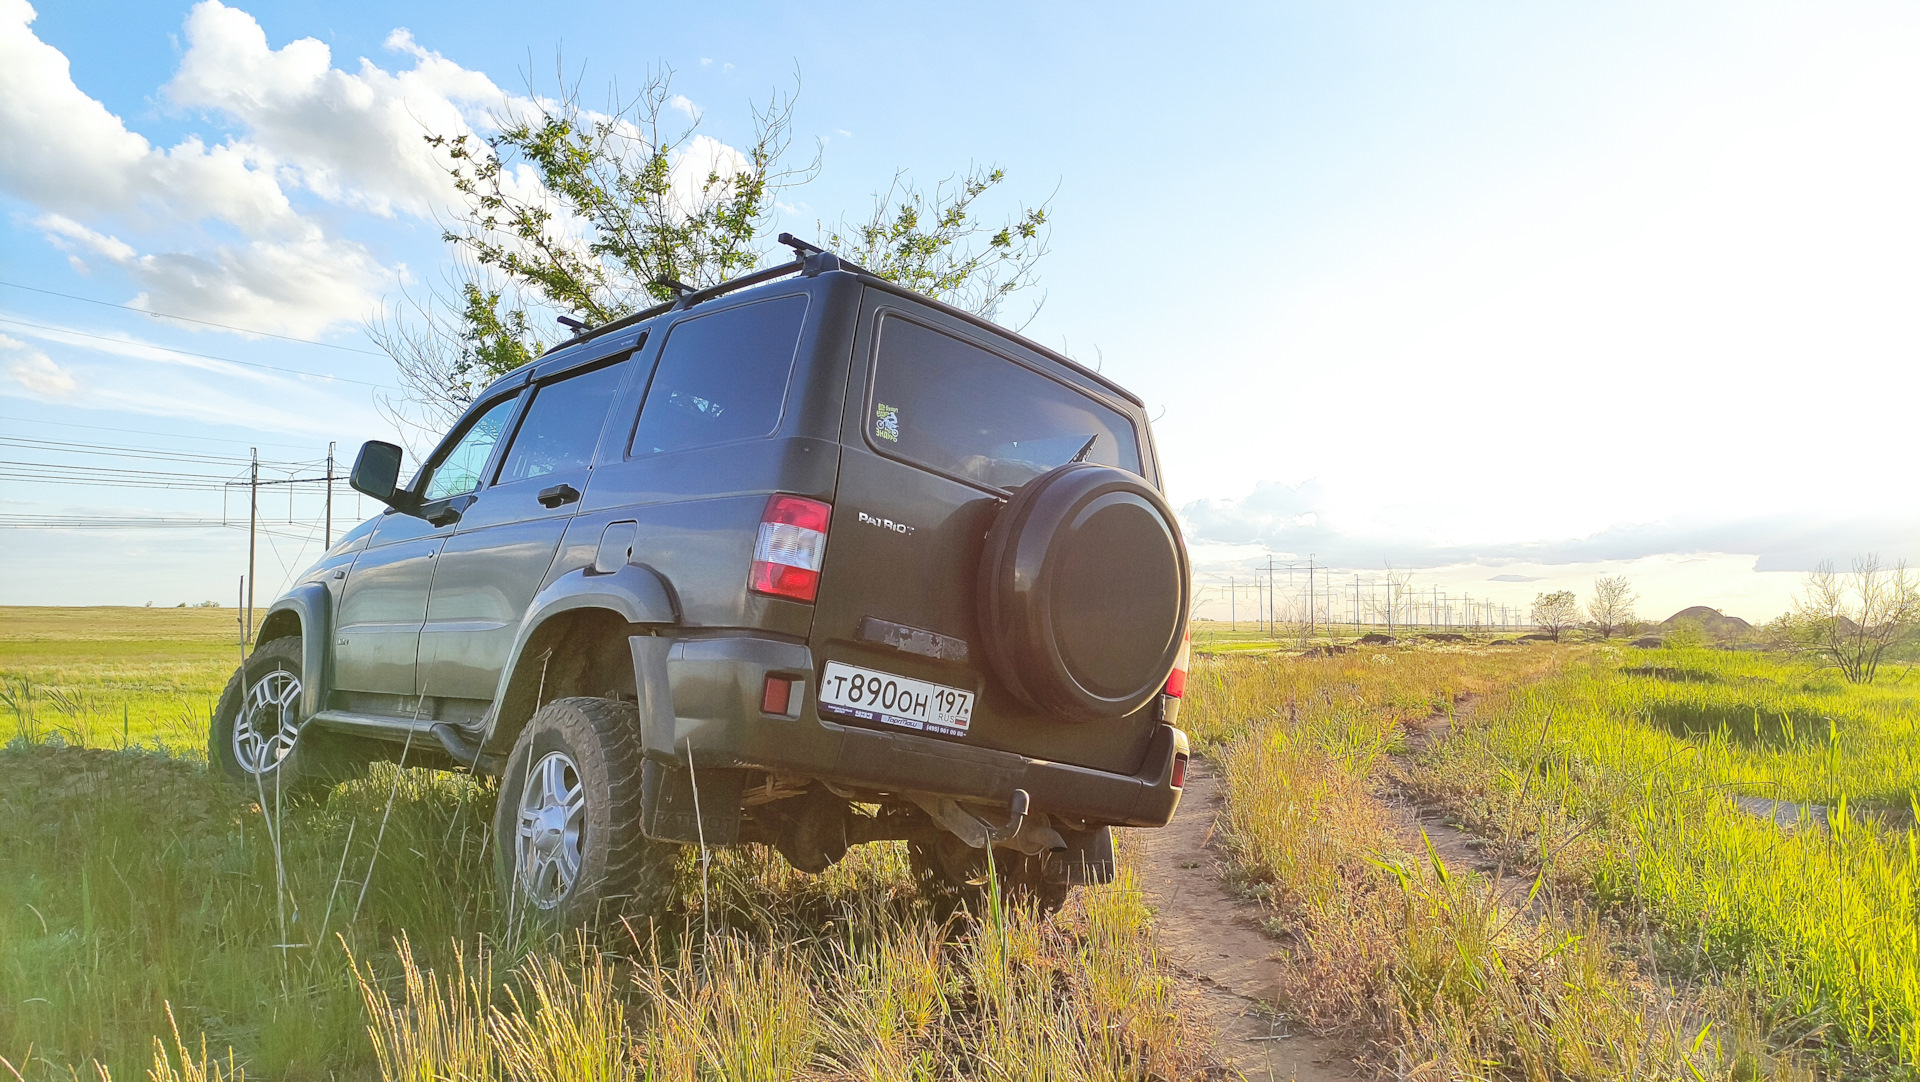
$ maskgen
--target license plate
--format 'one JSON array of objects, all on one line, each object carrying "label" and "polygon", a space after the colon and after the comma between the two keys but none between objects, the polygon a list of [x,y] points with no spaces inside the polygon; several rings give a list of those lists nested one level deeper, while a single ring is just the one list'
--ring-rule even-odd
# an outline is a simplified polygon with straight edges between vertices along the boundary
[{"label": "license plate", "polygon": [[820,682],[819,703],[822,710],[840,716],[957,736],[967,734],[974,702],[973,693],[944,685],[829,661]]}]

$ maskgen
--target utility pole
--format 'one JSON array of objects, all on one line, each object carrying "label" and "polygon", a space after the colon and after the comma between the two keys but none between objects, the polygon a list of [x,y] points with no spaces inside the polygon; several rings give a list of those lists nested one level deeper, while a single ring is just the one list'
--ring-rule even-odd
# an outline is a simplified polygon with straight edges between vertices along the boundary
[{"label": "utility pole", "polygon": [[256,541],[258,510],[259,466],[257,448],[250,448],[251,459],[249,484],[250,496],[250,507],[248,553],[248,567],[245,587],[246,639],[251,642],[253,635],[254,588],[256,557]]},{"label": "utility pole", "polygon": [[1269,637],[1277,639],[1277,608],[1275,588],[1274,562],[1270,554],[1269,559],[1267,588],[1269,615]]},{"label": "utility pole", "polygon": [[330,440],[326,466],[325,525],[323,537],[323,551],[331,548],[331,527],[333,504],[333,486],[335,463],[336,442]]},{"label": "utility pole", "polygon": [[1310,553],[1309,568],[1308,609],[1308,635],[1310,636],[1314,633],[1317,614],[1315,602],[1315,580],[1314,575],[1315,567],[1314,562],[1315,554]]}]

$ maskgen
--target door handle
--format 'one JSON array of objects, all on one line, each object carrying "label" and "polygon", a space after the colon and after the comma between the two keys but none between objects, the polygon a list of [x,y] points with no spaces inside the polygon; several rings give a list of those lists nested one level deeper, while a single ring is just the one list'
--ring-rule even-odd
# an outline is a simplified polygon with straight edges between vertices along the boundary
[{"label": "door handle", "polygon": [[581,493],[570,484],[561,483],[539,491],[536,498],[541,506],[551,509],[580,500]]}]

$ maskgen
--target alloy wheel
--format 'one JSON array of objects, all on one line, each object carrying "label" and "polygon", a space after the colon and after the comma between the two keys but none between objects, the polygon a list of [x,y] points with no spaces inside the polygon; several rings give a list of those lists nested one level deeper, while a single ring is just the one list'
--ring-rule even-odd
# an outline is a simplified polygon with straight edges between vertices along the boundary
[{"label": "alloy wheel", "polygon": [[520,795],[515,855],[519,884],[529,900],[541,909],[551,909],[567,897],[578,877],[581,865],[581,844],[585,815],[585,791],[577,765],[566,753],[553,750],[531,767]]},{"label": "alloy wheel", "polygon": [[277,669],[267,673],[250,687],[233,729],[233,748],[238,765],[249,774],[260,775],[272,770],[291,752],[299,733],[298,706],[302,690],[300,678],[285,670]]}]

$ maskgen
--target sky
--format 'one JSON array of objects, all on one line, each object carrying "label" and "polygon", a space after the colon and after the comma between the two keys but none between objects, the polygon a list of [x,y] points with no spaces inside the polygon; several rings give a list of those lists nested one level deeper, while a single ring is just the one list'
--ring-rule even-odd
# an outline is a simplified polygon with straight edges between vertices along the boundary
[{"label": "sky", "polygon": [[[425,131],[484,133],[510,102],[572,82],[592,101],[664,68],[710,138],[737,147],[749,137],[751,105],[797,85],[796,150],[822,154],[819,178],[782,196],[781,227],[803,235],[867,211],[898,170],[928,185],[980,164],[1007,171],[999,215],[1046,200],[1053,227],[1028,334],[1110,374],[1148,402],[1170,498],[1180,508],[1207,614],[1250,612],[1252,569],[1312,563],[1348,586],[1410,573],[1412,589],[1523,608],[1538,593],[1628,574],[1651,618],[1699,603],[1759,621],[1784,610],[1808,567],[1869,552],[1920,559],[1909,433],[1920,373],[1920,9],[1908,4],[1335,5],[926,5],[69,2],[0,1],[0,439],[0,604],[231,603],[246,562],[245,501],[219,479],[243,478],[256,447],[268,479],[316,475],[332,442],[347,460],[363,439],[394,438],[394,372],[366,328],[404,296],[445,280],[451,257],[440,235],[454,195],[420,139]],[[315,486],[280,486],[267,501],[256,588],[263,602],[319,553],[324,525]],[[152,470],[135,489],[80,482],[118,479],[73,468]],[[334,533],[372,507],[339,494]]]}]

